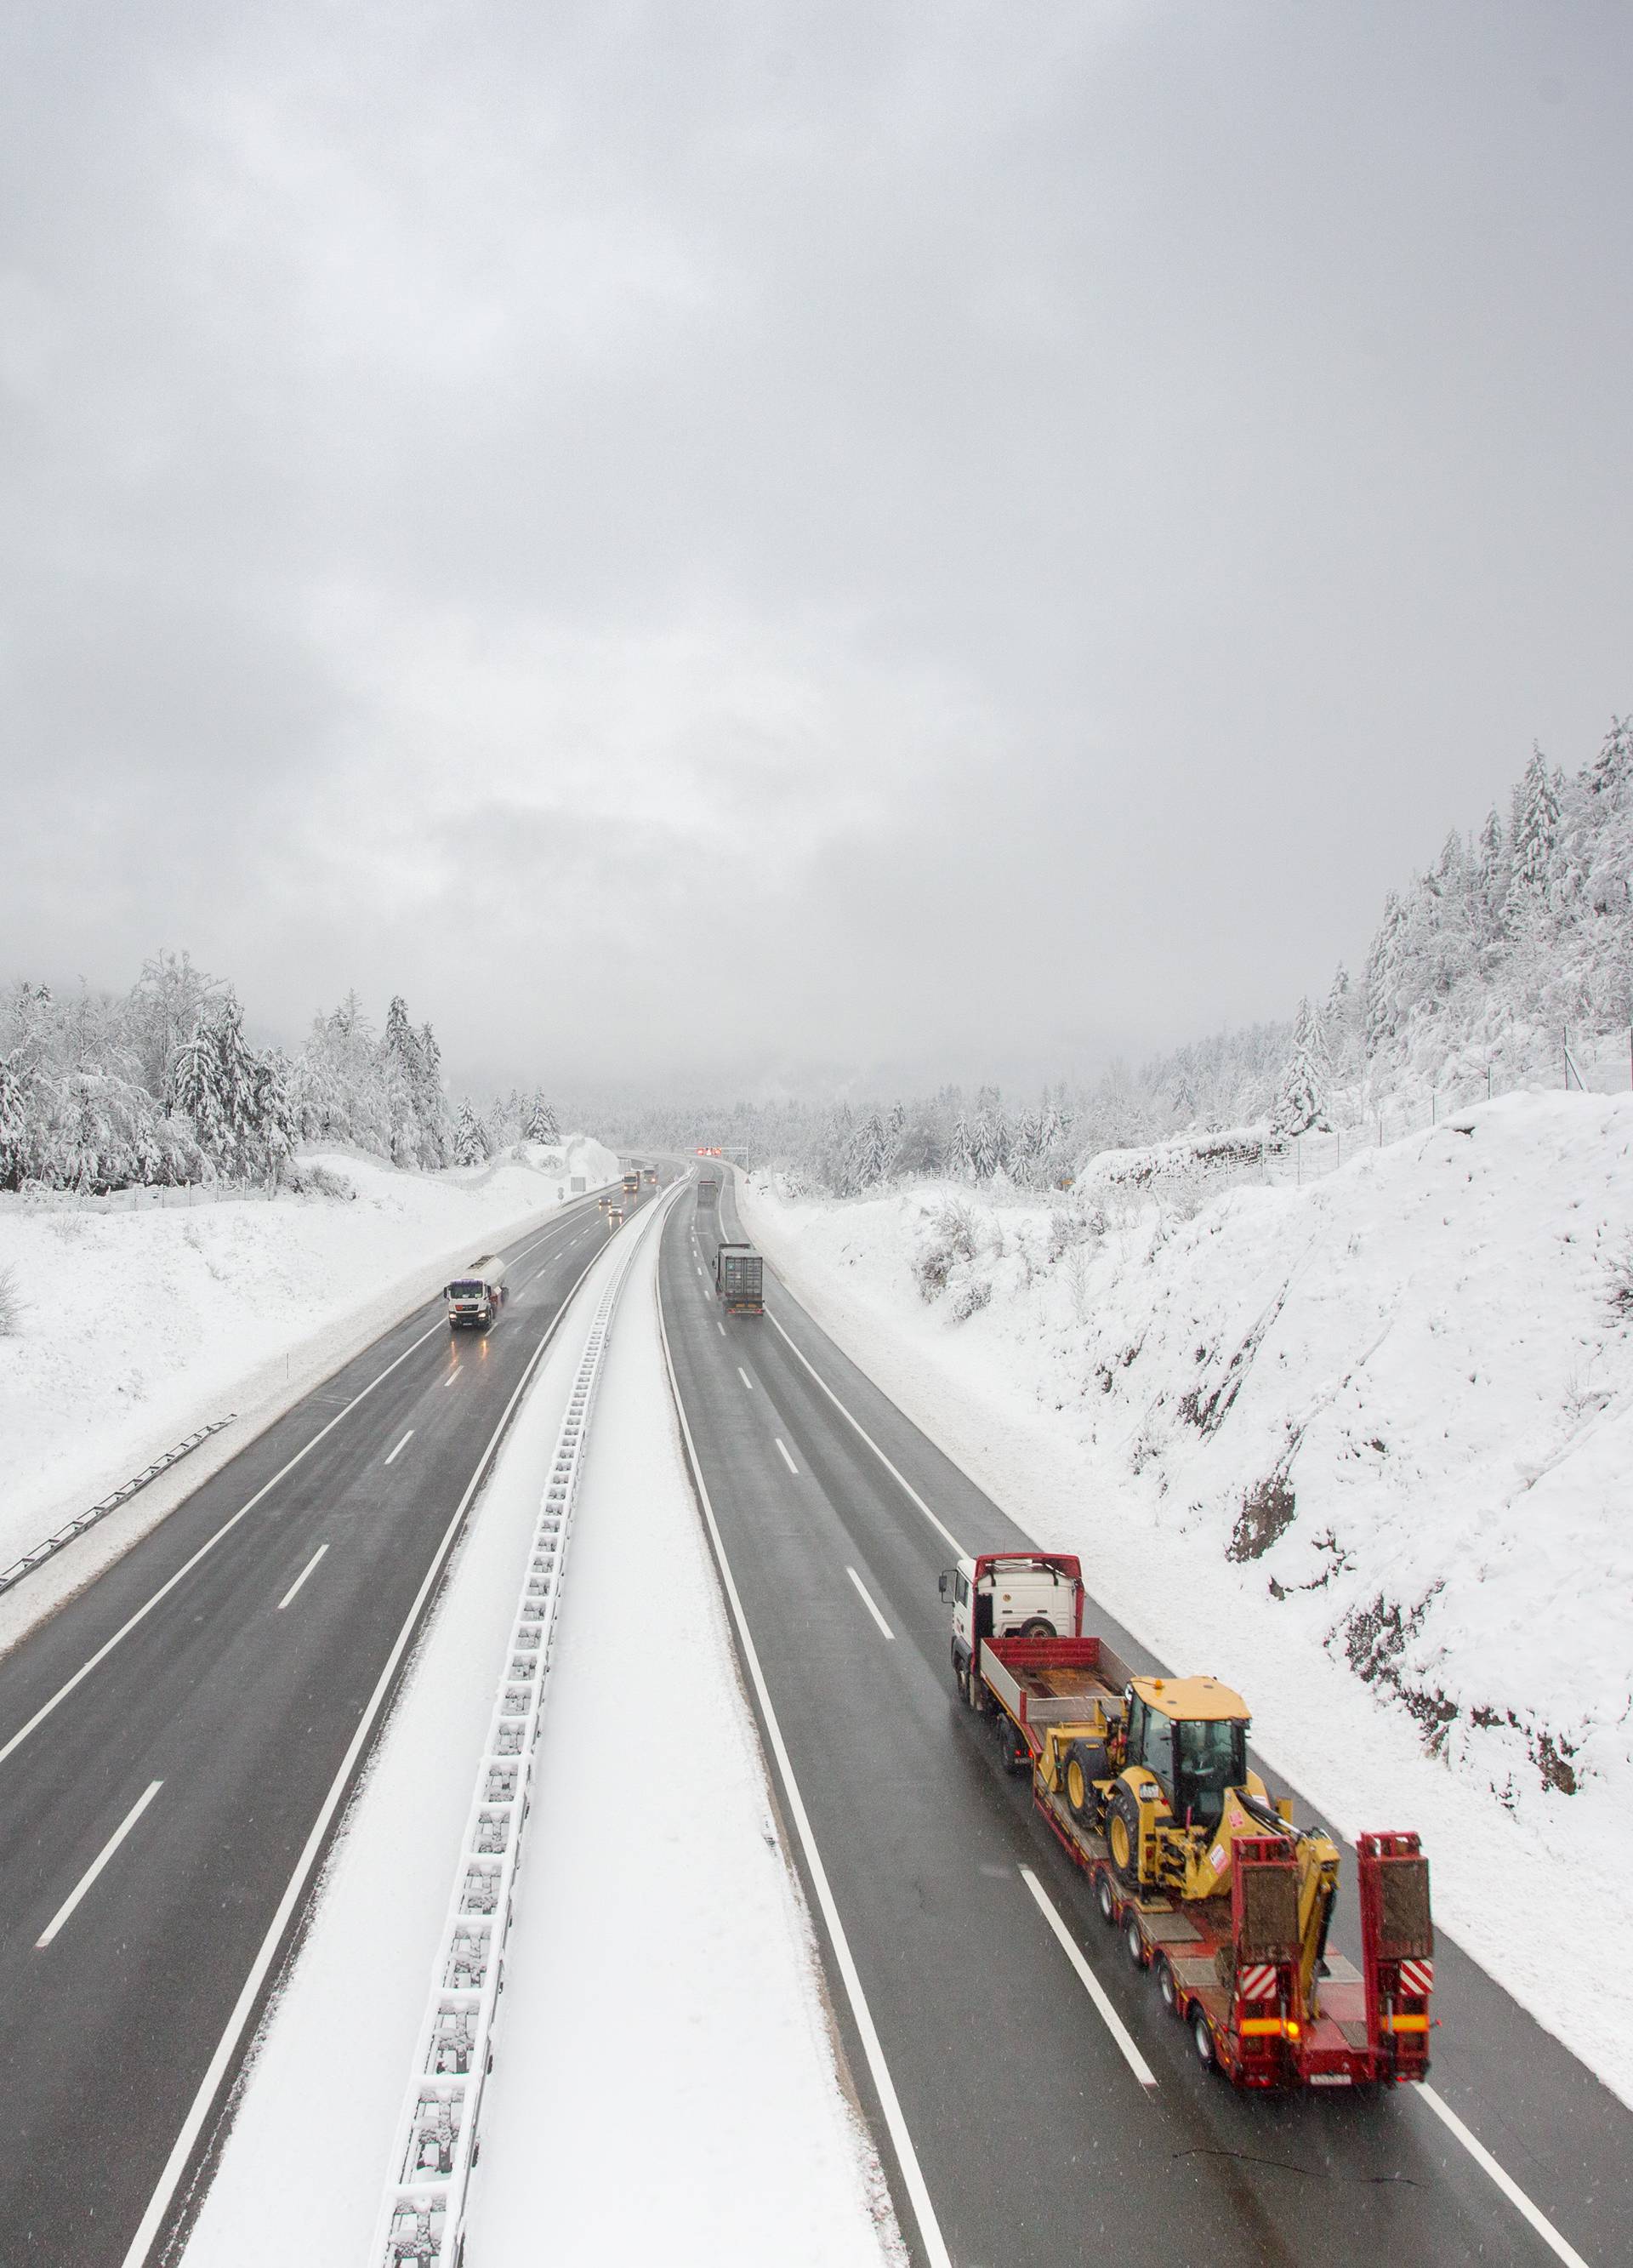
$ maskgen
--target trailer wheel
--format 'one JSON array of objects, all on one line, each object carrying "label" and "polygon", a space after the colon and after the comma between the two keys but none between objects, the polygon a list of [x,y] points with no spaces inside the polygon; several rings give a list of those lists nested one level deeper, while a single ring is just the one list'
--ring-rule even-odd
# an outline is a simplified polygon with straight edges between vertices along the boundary
[{"label": "trailer wheel", "polygon": [[1108,1926],[1114,1926],[1116,1920],[1116,1898],[1110,1874],[1103,1867],[1096,1877],[1096,1899],[1102,1918]]},{"label": "trailer wheel", "polygon": [[1216,2067],[1217,2059],[1211,2029],[1205,2014],[1199,2007],[1194,2013],[1192,2021],[1192,2040],[1197,2058],[1204,2069],[1211,2070]]},{"label": "trailer wheel", "polygon": [[1177,1984],[1170,1962],[1166,1955],[1159,1955],[1154,1962],[1159,1994],[1165,2008],[1171,2015],[1179,2016],[1181,2012],[1179,2000]]},{"label": "trailer wheel", "polygon": [[1145,1967],[1147,1960],[1146,1948],[1137,1913],[1131,1909],[1126,1914],[1123,1931],[1125,1948],[1131,1963],[1136,1970]]},{"label": "trailer wheel", "polygon": [[1005,1771],[1011,1773],[1018,1772],[1023,1766],[1024,1747],[1020,1734],[1011,1720],[1002,1709],[994,1712],[994,1720],[1001,1761]]}]

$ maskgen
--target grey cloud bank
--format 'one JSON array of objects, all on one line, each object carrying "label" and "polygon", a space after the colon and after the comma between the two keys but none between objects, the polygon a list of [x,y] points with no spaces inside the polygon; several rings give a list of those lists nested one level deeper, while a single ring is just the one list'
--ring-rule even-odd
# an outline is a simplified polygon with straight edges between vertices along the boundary
[{"label": "grey cloud bank", "polygon": [[1277,1013],[1365,941],[1384,889],[1508,787],[1533,740],[1581,762],[1629,691],[1629,18],[1615,8],[1355,6],[329,8],[23,7],[0,36],[0,782],[6,851],[0,969],[122,983],[157,942],[185,943],[287,1031],[346,988],[402,990],[447,1039],[455,1076],[754,1079],[858,1064],[1040,1076],[1232,1020]]}]

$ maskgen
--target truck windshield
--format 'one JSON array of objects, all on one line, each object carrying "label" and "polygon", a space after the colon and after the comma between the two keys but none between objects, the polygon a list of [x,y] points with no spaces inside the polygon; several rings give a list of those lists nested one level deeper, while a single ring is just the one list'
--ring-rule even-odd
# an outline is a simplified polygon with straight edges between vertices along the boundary
[{"label": "truck windshield", "polygon": [[1225,1793],[1229,1787],[1243,1786],[1246,1774],[1246,1725],[1240,1720],[1181,1721],[1177,1726],[1177,1800],[1174,1808],[1180,1818],[1209,1828],[1217,1825],[1222,1813]]},{"label": "truck windshield", "polygon": [[450,1296],[455,1298],[474,1299],[481,1298],[485,1292],[487,1285],[480,1279],[466,1279],[452,1283],[449,1288]]}]

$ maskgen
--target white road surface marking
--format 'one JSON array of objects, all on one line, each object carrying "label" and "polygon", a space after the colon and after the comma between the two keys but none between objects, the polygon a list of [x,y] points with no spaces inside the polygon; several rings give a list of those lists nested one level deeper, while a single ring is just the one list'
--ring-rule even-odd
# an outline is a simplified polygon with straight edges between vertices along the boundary
[{"label": "white road surface marking", "polygon": [[[953,2268],[950,2256],[884,2052],[783,1736],[726,1554],[675,1379],[660,1300],[658,1312],[671,1392],[739,1644],[788,1801],[789,1816],[804,1851],[812,1883],[915,2216],[927,2268]],[[136,2261],[128,2259],[125,2268],[136,2268]]]},{"label": "white road surface marking", "polygon": [[725,1336],[724,1323],[717,1318],[717,1328],[722,1336]]},{"label": "white road surface marking", "polygon": [[959,1557],[971,1556],[912,1486],[822,1377],[769,1308],[768,1318],[819,1386],[874,1454],[906,1494]]},{"label": "white road surface marking", "polygon": [[445,1386],[449,1386],[457,1381],[461,1374],[460,1369],[457,1364],[451,1370],[443,1382]]},{"label": "white road surface marking", "polygon": [[283,1599],[278,1603],[279,1612],[288,1607],[328,1550],[327,1543],[320,1546]]},{"label": "white road surface marking", "polygon": [[1155,2089],[1157,2080],[1044,1889],[1030,1867],[1022,1866],[1019,1872],[1137,2080],[1143,2087]]},{"label": "white road surface marking", "polygon": [[1585,2260],[1563,2237],[1431,2087],[1424,2082],[1410,2091],[1419,2095],[1534,2230],[1566,2268],[1589,2268]]},{"label": "white road surface marking", "polygon": [[162,1780],[153,1780],[131,1808],[36,1942],[36,1950],[49,1947],[163,1786]]},{"label": "white road surface marking", "polygon": [[222,1540],[371,1392],[426,1341],[447,1328],[444,1320],[421,1334],[341,1410],[276,1474],[209,1537],[202,1546],[52,1695],[0,1749],[1,1764],[84,1680]]},{"label": "white road surface marking", "polygon": [[754,1390],[754,1383],[742,1366],[738,1366],[738,1373],[747,1389],[750,1391]]},{"label": "white road surface marking", "polygon": [[776,1446],[791,1473],[798,1476],[798,1469],[781,1437],[776,1437]]},{"label": "white road surface marking", "polygon": [[894,1634],[854,1568],[848,1565],[845,1571],[885,1638],[894,1642]]},{"label": "white road surface marking", "polygon": [[416,1429],[410,1427],[384,1460],[386,1466],[393,1463],[412,1437]]},{"label": "white road surface marking", "polygon": [[[476,1465],[434,1553],[301,1852],[263,1940],[125,2256],[122,2268],[145,2268],[149,2252],[166,2219],[226,2072],[234,2058],[291,1918],[304,1895],[335,1817],[433,1588],[504,1432],[570,1307],[573,1295],[596,1263],[593,1257],[570,1288],[568,1298],[541,1337]],[[77,1683],[92,1664],[88,1663],[70,1683]],[[143,1607],[127,1629],[149,1609]]]}]

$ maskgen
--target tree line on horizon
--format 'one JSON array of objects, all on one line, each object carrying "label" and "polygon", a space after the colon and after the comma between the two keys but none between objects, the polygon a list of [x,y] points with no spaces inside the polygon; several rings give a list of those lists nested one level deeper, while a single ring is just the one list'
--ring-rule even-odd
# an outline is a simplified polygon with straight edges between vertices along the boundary
[{"label": "tree line on horizon", "polygon": [[1388,895],[1358,983],[1340,966],[1324,995],[1305,997],[1291,1019],[1243,1026],[1153,1056],[1134,1068],[1118,1062],[1093,1083],[1050,1085],[1038,1101],[1010,1102],[990,1085],[969,1095],[955,1085],[913,1100],[630,1106],[594,1114],[605,1137],[632,1146],[725,1145],[754,1169],[780,1170],[811,1189],[844,1197],[902,1179],[947,1179],[1040,1189],[1067,1185],[1092,1156],[1195,1134],[1251,1129],[1274,1138],[1365,1123],[1388,1104],[1495,1079],[1503,1086],[1558,1080],[1565,1034],[1585,1049],[1633,1026],[1633,718],[1615,718],[1595,758],[1571,777],[1534,749],[1504,814],[1494,807],[1476,834],[1450,833],[1435,861]]},{"label": "tree line on horizon", "polygon": [[401,995],[394,996],[378,1032],[354,990],[333,1011],[317,1016],[298,1051],[252,1047],[235,988],[197,968],[187,953],[159,952],[144,963],[136,983],[123,995],[82,987],[59,997],[48,986],[23,980],[0,991],[0,1190],[40,1187],[101,1193],[126,1187],[221,1182],[278,1184],[292,1179],[298,1149],[331,1144],[359,1149],[406,1169],[478,1165],[515,1142],[559,1143],[559,1123],[541,1091],[496,1098],[480,1111],[467,1096],[455,1114],[445,1090],[439,1045],[430,1023],[413,1024]]}]

